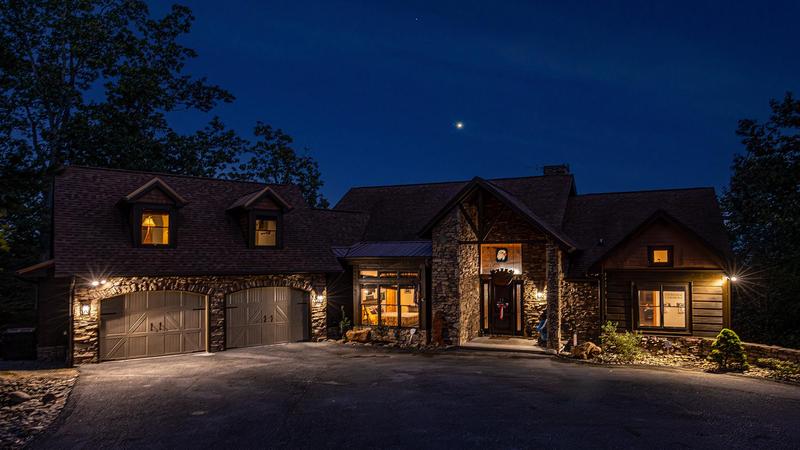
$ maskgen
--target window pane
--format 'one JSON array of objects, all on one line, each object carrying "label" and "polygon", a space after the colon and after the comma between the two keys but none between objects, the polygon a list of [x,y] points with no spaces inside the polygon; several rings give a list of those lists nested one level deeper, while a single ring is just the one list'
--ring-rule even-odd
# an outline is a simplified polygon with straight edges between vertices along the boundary
[{"label": "window pane", "polygon": [[165,245],[169,244],[169,214],[162,211],[156,211],[146,210],[142,212],[141,221],[141,243],[145,245]]},{"label": "window pane", "polygon": [[481,261],[480,274],[489,274],[492,270],[499,269],[508,269],[512,270],[517,274],[521,274],[522,258],[521,244],[482,244],[480,249],[481,253],[480,257]]},{"label": "window pane", "polygon": [[361,277],[377,277],[378,275],[378,271],[376,270],[361,270],[359,273]]},{"label": "window pane", "polygon": [[396,278],[397,276],[397,272],[395,271],[379,271],[377,275],[381,278]]},{"label": "window pane", "polygon": [[400,272],[399,277],[402,278],[419,278],[419,273],[417,272],[411,272],[408,271],[404,272]]},{"label": "window pane", "polygon": [[639,326],[644,327],[661,327],[660,306],[660,290],[638,290],[638,304]]},{"label": "window pane", "polygon": [[391,326],[397,326],[398,316],[398,304],[397,306],[398,296],[397,287],[393,286],[380,286],[380,316],[382,325]]},{"label": "window pane", "polygon": [[686,294],[684,290],[663,290],[664,327],[681,328],[686,328]]},{"label": "window pane", "polygon": [[667,249],[652,250],[652,259],[653,263],[658,264],[664,264],[669,263],[670,259],[669,258],[669,250]]},{"label": "window pane", "polygon": [[276,239],[277,235],[277,221],[273,219],[255,219],[255,246],[275,246],[277,241]]},{"label": "window pane", "polygon": [[377,286],[361,286],[361,325],[378,325],[378,307]]},{"label": "window pane", "polygon": [[415,288],[406,286],[400,288],[401,327],[419,327],[419,307],[416,295]]}]

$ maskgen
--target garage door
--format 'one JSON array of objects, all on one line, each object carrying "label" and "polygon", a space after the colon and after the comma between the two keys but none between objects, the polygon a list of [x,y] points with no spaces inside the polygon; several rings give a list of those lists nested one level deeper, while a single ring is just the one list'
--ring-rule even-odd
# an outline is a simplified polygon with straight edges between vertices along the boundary
[{"label": "garage door", "polygon": [[202,351],[206,349],[206,341],[205,296],[192,293],[176,291],[152,291],[133,293],[102,300],[100,308],[100,358],[104,360],[125,359]]},{"label": "garage door", "polygon": [[308,340],[308,309],[307,294],[302,291],[284,287],[266,287],[239,291],[228,295],[226,301],[226,347],[231,348],[274,344]]}]

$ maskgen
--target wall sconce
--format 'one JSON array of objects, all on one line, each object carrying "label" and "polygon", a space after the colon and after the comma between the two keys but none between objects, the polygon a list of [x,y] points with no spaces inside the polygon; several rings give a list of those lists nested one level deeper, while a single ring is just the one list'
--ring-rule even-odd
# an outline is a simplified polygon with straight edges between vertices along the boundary
[{"label": "wall sconce", "polygon": [[535,295],[535,298],[538,300],[543,300],[545,297],[545,292],[543,291],[537,291]]},{"label": "wall sconce", "polygon": [[88,303],[81,303],[80,310],[80,315],[85,316],[90,314],[91,310],[91,305]]},{"label": "wall sconce", "polygon": [[313,300],[314,306],[320,306],[324,304],[325,300],[325,295],[323,294],[313,294]]}]

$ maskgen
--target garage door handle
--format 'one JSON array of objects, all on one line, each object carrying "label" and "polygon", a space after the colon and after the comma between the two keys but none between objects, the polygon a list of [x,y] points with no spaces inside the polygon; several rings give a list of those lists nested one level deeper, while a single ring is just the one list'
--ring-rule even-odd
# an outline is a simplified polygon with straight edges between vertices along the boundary
[{"label": "garage door handle", "polygon": [[154,324],[152,323],[150,323],[150,331],[154,331]]},{"label": "garage door handle", "polygon": [[263,322],[265,323],[267,322],[267,318],[265,314],[263,317]]}]

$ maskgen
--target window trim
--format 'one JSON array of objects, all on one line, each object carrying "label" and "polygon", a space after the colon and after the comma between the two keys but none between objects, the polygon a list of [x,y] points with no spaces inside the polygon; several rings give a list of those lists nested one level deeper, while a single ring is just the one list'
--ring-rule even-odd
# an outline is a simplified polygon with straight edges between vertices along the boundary
[{"label": "window trim", "polygon": [[[265,249],[263,250],[279,249],[283,249],[283,215],[281,211],[271,210],[251,210],[249,213],[248,224],[248,246],[252,249]],[[255,224],[257,219],[260,220],[276,220],[276,241],[275,245],[256,245],[255,240]]]},{"label": "window trim", "polygon": [[[691,291],[691,283],[659,282],[644,282],[640,283],[633,283],[632,302],[634,325],[634,329],[650,332],[659,331],[677,333],[691,333],[691,310],[692,306]],[[649,326],[643,326],[640,324],[639,307],[639,291],[649,291],[653,291],[657,290],[659,293],[659,305],[660,323],[664,325],[664,291],[679,291],[684,292],[685,298],[685,323],[683,327]]]},{"label": "window trim", "polygon": [[[648,246],[647,249],[648,266],[653,267],[674,267],[674,246],[670,245],[657,245],[655,246]],[[663,263],[654,261],[654,251],[665,250],[668,252],[668,261]]]},{"label": "window trim", "polygon": [[[176,247],[178,237],[177,228],[177,210],[174,206],[162,204],[138,203],[132,209],[132,219],[131,221],[134,247],[139,248],[148,248],[159,249],[172,248]],[[142,242],[141,225],[142,221],[142,217],[145,211],[166,212],[169,216],[169,224],[168,228],[169,240],[168,244],[146,244]]]}]

